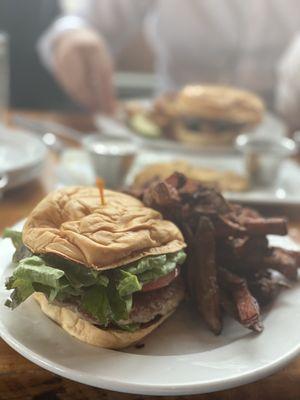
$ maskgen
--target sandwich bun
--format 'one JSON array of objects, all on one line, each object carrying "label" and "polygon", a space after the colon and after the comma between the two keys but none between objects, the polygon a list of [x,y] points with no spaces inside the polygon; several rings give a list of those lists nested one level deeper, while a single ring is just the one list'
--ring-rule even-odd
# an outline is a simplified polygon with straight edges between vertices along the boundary
[{"label": "sandwich bun", "polygon": [[227,145],[233,143],[236,137],[240,132],[230,130],[226,131],[222,131],[222,133],[210,131],[210,132],[200,130],[196,132],[188,129],[182,123],[177,123],[174,129],[174,135],[177,141],[184,143],[190,146],[202,146],[215,145],[213,146],[220,145],[218,146]]},{"label": "sandwich bun", "polygon": [[176,309],[176,307],[170,312],[149,325],[134,332],[130,332],[119,330],[102,329],[81,318],[77,313],[65,307],[64,307],[49,303],[46,297],[43,293],[34,293],[33,296],[40,306],[42,311],[51,319],[53,320],[72,336],[88,344],[104,348],[113,349],[120,349],[125,348],[139,341],[149,334],[168,318]]},{"label": "sandwich bun", "polygon": [[81,264],[87,267],[99,270],[115,268],[150,255],[156,255],[177,252],[186,246],[181,232],[172,222],[164,220],[159,212],[144,206],[142,202],[128,195],[110,190],[105,190],[105,205],[101,204],[98,188],[92,187],[69,187],[52,192],[38,204],[29,216],[23,230],[23,243],[35,254],[41,254],[50,253]]},{"label": "sandwich bun", "polygon": [[202,85],[191,85],[183,88],[177,95],[172,105],[171,109],[174,116],[181,117],[197,117],[202,119],[215,121],[219,120],[235,124],[254,125],[261,122],[265,108],[261,99],[254,94],[244,90],[224,86]]}]

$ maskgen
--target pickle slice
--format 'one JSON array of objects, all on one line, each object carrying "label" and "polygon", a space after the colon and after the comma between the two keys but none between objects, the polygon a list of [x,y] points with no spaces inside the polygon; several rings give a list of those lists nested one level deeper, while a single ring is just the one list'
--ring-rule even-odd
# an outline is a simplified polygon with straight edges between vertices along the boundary
[{"label": "pickle slice", "polygon": [[149,138],[158,138],[161,136],[162,132],[159,126],[157,125],[149,119],[146,115],[140,113],[138,114],[133,115],[129,122],[130,122],[130,126],[138,133],[143,136]]}]

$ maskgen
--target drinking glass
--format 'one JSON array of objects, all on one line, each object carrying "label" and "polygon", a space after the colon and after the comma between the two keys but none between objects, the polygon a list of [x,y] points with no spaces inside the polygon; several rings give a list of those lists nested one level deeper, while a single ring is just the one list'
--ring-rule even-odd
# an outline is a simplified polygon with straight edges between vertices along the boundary
[{"label": "drinking glass", "polygon": [[9,70],[8,47],[8,35],[4,32],[0,32],[0,123],[5,123],[6,113],[9,101]]}]

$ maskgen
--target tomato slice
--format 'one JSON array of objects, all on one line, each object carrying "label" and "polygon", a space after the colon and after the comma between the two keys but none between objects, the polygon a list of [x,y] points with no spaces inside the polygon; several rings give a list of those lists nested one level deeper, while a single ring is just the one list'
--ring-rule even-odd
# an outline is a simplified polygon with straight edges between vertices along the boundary
[{"label": "tomato slice", "polygon": [[142,287],[142,291],[146,292],[156,290],[169,285],[180,273],[180,268],[178,267],[176,267],[173,271],[166,275],[161,277],[154,281],[147,283]]}]

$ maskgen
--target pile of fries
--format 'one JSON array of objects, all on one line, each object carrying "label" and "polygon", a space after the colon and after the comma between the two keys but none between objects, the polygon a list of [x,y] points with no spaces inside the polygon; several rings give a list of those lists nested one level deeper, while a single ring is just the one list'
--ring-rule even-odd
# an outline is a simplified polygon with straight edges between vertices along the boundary
[{"label": "pile of fries", "polygon": [[[228,203],[219,192],[202,184],[198,181],[189,179],[185,175],[178,173],[173,173],[168,179],[152,182],[149,186],[138,192],[133,193],[138,197],[148,206],[160,211],[166,219],[173,221],[183,232],[187,245],[187,259],[186,278],[190,294],[195,303],[200,314],[208,326],[216,335],[222,331],[222,321],[224,313],[229,314],[245,327],[260,333],[264,329],[261,320],[261,308],[271,302],[283,286],[289,286],[288,281],[297,280],[297,269],[300,264],[300,253],[270,246],[267,235],[287,235],[287,221],[283,218],[264,218],[254,210],[234,204]],[[279,272],[281,278],[275,277],[273,271]]]}]

